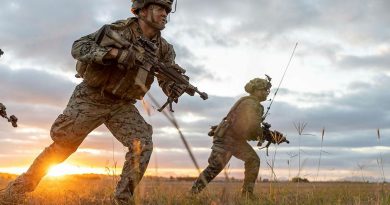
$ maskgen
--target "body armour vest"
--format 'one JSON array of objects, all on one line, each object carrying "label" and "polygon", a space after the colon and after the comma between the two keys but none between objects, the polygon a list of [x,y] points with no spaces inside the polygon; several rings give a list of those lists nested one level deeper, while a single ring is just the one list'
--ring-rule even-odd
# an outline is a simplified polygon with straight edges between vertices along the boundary
[{"label": "body armour vest", "polygon": [[[122,99],[142,99],[151,86],[154,80],[153,69],[152,67],[150,72],[147,72],[136,65],[131,69],[121,69],[114,63],[110,64],[88,63],[78,61],[76,66],[77,74],[76,76],[81,76],[89,86],[102,89],[102,93],[107,93]],[[95,41],[105,34],[107,27],[118,33],[122,37],[130,43],[134,43],[138,37],[143,35],[138,23],[137,18],[131,18],[126,20],[122,20],[105,26],[94,34]],[[158,34],[152,41],[158,47],[157,54],[159,60],[167,65],[174,64],[174,60],[175,56],[172,45],[170,44]],[[144,81],[141,85],[136,82],[136,78],[142,73]],[[111,47],[116,47],[115,45],[111,45]]]},{"label": "body armour vest", "polygon": [[232,131],[234,136],[243,140],[252,140],[252,138],[256,138],[257,136],[261,135],[262,130],[260,126],[262,121],[263,107],[255,97],[251,96],[247,96],[241,98],[236,102],[227,115],[218,126],[214,136],[223,137],[224,133],[228,131],[228,130]]}]

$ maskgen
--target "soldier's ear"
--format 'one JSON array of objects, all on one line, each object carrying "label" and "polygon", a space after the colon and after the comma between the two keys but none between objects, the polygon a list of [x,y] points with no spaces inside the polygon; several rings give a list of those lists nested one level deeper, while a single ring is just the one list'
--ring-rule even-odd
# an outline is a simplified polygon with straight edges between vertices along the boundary
[{"label": "soldier's ear", "polygon": [[145,17],[147,16],[148,9],[147,8],[149,7],[145,7],[141,9],[140,9],[138,13],[138,16]]}]

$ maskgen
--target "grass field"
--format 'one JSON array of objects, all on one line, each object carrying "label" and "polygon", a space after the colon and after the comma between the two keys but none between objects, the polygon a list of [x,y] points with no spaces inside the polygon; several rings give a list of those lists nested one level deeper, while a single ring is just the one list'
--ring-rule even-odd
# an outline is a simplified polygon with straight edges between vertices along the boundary
[{"label": "grass field", "polygon": [[[347,182],[298,183],[286,182],[259,182],[256,187],[256,193],[259,197],[259,200],[253,201],[248,200],[240,196],[240,190],[241,182],[237,181],[231,182],[212,182],[204,192],[197,196],[189,196],[187,193],[191,186],[191,181],[181,181],[165,179],[158,179],[144,178],[137,190],[135,198],[136,204],[178,204],[176,205],[205,204],[215,205],[224,204],[293,204],[299,205],[308,204],[360,204],[364,205],[369,204],[390,204],[390,184]],[[25,204],[43,204],[41,205],[62,204],[66,205],[79,204],[85,205],[94,204],[112,204],[112,195],[116,181],[116,177],[100,175],[74,175],[54,178],[46,177],[34,192],[29,194]],[[4,187],[8,182],[16,176],[10,175],[1,175],[0,180],[0,187]]]}]

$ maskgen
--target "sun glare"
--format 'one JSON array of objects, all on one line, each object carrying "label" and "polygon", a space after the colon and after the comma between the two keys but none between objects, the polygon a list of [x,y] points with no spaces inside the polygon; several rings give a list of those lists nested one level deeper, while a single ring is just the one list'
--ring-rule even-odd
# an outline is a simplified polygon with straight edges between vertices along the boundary
[{"label": "sun glare", "polygon": [[206,119],[205,117],[198,115],[197,115],[193,113],[189,112],[189,113],[180,117],[183,121],[187,123],[191,123],[199,121]]},{"label": "sun glare", "polygon": [[91,173],[98,174],[106,174],[106,172],[104,168],[96,168],[82,167],[69,164],[60,164],[49,169],[48,176],[57,177],[74,174],[87,174]]}]

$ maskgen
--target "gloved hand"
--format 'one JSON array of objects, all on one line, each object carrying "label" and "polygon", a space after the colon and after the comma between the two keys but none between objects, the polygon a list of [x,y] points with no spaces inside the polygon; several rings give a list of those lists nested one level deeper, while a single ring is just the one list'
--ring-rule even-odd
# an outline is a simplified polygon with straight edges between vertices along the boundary
[{"label": "gloved hand", "polygon": [[212,137],[213,136],[215,135],[215,132],[218,126],[219,125],[215,125],[210,127],[210,131],[208,132],[208,136]]},{"label": "gloved hand", "polygon": [[181,96],[185,91],[187,87],[187,86],[183,84],[179,84],[172,82],[168,82],[166,86],[166,90],[168,97],[174,98],[175,100],[175,102],[177,102],[177,98]]},{"label": "gloved hand", "polygon": [[116,57],[116,60],[118,64],[119,68],[128,70],[133,68],[135,65],[137,61],[141,63],[143,62],[143,56],[144,58],[143,52],[135,47],[132,46],[126,49],[118,49],[118,53]]},{"label": "gloved hand", "polygon": [[265,140],[266,140],[274,144],[279,144],[283,142],[285,142],[289,143],[289,142],[286,138],[282,133],[275,130],[273,131],[267,130],[266,129],[264,134]]}]

